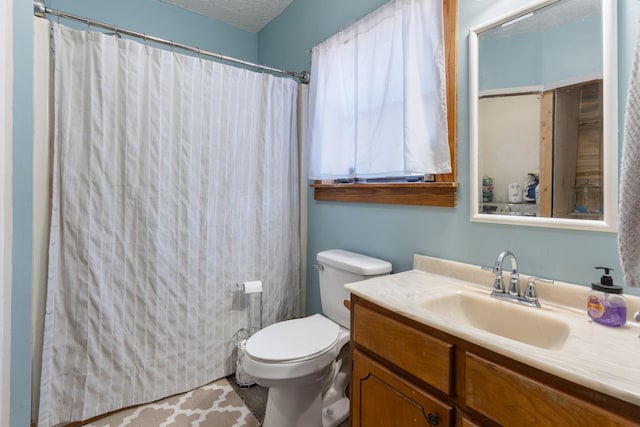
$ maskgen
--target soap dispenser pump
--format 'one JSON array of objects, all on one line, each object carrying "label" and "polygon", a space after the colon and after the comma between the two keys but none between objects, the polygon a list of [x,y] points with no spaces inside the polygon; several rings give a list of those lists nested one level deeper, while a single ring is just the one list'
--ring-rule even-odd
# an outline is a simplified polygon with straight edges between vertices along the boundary
[{"label": "soap dispenser pump", "polygon": [[627,310],[625,301],[623,295],[623,287],[614,285],[613,280],[609,273],[613,269],[606,267],[596,267],[594,268],[604,270],[604,274],[601,276],[600,281],[591,283],[591,291],[589,294],[587,304],[587,312],[589,316],[593,321],[603,325],[617,327],[625,324],[627,317]]}]

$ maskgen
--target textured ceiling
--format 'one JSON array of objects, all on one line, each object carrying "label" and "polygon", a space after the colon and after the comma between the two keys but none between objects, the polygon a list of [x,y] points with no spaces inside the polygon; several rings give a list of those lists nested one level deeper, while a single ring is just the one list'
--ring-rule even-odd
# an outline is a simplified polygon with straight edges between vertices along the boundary
[{"label": "textured ceiling", "polygon": [[293,0],[163,0],[163,1],[222,22],[228,23],[250,32],[257,32],[283,11]]},{"label": "textured ceiling", "polygon": [[580,20],[588,16],[602,13],[602,4],[601,0],[564,0],[538,9],[533,13],[526,14],[521,17],[500,25],[499,24],[482,34],[486,38],[496,38],[507,37],[516,34],[542,32],[548,29],[560,26],[564,24]]}]

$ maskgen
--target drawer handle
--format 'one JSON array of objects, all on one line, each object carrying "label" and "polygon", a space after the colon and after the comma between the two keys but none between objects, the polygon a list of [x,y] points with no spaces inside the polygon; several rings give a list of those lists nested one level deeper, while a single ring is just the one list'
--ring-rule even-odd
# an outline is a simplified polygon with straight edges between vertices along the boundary
[{"label": "drawer handle", "polygon": [[438,415],[433,413],[429,413],[427,417],[428,419],[429,424],[435,426],[439,424],[439,417]]}]

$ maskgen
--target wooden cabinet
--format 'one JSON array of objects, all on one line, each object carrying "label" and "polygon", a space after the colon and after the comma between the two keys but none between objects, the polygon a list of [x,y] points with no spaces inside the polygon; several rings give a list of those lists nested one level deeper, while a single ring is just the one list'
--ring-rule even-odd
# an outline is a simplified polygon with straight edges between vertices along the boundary
[{"label": "wooden cabinet", "polygon": [[462,427],[479,427],[481,426],[471,421],[464,417],[462,417],[461,422]]},{"label": "wooden cabinet", "polygon": [[356,296],[352,296],[351,313],[352,319],[352,362],[351,420],[354,427],[454,426],[459,427],[499,426],[640,426],[640,407],[556,377],[384,309]]},{"label": "wooden cabinet", "polygon": [[352,412],[351,425],[363,427],[376,426],[394,427],[419,426],[451,426],[453,419],[453,411],[451,407],[441,402],[426,392],[358,351],[353,354],[354,366],[352,388],[352,399],[358,402],[358,410]]},{"label": "wooden cabinet", "polygon": [[450,393],[452,389],[453,345],[433,337],[401,322],[388,318],[378,312],[359,304],[354,309],[356,313],[353,331],[355,340],[358,344],[395,365],[401,367],[409,373],[426,381],[434,387],[445,393]]},{"label": "wooden cabinet", "polygon": [[[631,424],[610,412],[532,379],[471,353],[465,353],[465,366],[464,395],[466,404],[472,408],[503,425],[508,425],[515,420],[519,420],[523,425],[550,426],[558,425],[567,426],[571,425],[586,426],[590,425],[605,426],[623,426]],[[640,408],[638,408],[638,419],[640,422]]]}]

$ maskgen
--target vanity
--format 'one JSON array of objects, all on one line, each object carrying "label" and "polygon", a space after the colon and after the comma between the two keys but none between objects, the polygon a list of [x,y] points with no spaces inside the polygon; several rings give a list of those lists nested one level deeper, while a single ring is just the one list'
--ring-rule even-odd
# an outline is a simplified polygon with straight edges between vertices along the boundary
[{"label": "vanity", "polygon": [[[640,307],[640,297],[627,296],[627,323],[621,327],[608,327],[592,322],[585,309],[590,287],[566,283],[538,281],[533,293],[528,286],[530,274],[502,275],[499,267],[487,272],[479,266],[418,255],[414,257],[413,270],[345,285],[351,296],[351,421],[353,427],[458,426],[640,426],[640,323],[632,319]],[[598,0],[533,0],[529,4],[469,29],[470,221],[478,223],[615,233],[617,229],[618,120],[617,115],[617,2]],[[527,175],[537,176],[536,197],[518,205],[511,196],[512,187],[517,190]],[[536,211],[516,211],[523,206]],[[523,296],[515,304],[512,295]],[[510,254],[516,272],[515,256]]]},{"label": "vanity", "polygon": [[[630,319],[640,307],[640,297],[627,297],[628,323],[618,329],[595,324],[588,317],[584,307],[589,288],[560,282],[536,284],[541,307],[528,307],[490,297],[494,275],[478,266],[416,255],[413,270],[346,285],[351,294],[351,352],[352,356],[351,409],[352,426],[543,426],[640,426],[640,324]],[[529,274],[520,274],[521,289],[525,289]]]}]

